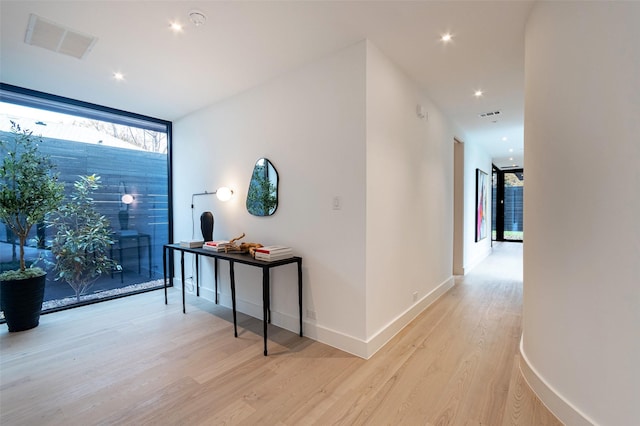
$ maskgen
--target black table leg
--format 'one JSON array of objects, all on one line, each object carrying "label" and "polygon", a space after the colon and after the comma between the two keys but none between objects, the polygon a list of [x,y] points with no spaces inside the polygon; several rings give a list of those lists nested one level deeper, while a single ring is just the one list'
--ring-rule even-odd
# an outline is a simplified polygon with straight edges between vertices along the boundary
[{"label": "black table leg", "polygon": [[269,268],[263,268],[263,325],[264,347],[264,356],[267,356],[267,337],[268,325],[269,291]]},{"label": "black table leg", "polygon": [[195,255],[195,259],[196,273],[196,294],[199,298],[199,257],[196,253]]},{"label": "black table leg", "polygon": [[230,282],[232,298],[232,310],[233,314],[234,332],[234,336],[236,337],[238,336],[237,329],[236,306],[235,286],[234,263],[233,261],[230,261]]},{"label": "black table leg", "polygon": [[164,279],[163,281],[164,287],[165,305],[169,304],[168,303],[167,290],[167,278],[166,255],[166,251],[169,250],[165,247],[163,247],[163,275]]},{"label": "black table leg", "polygon": [[267,314],[268,324],[271,324],[271,319],[270,298],[270,269],[266,268],[265,267],[265,272],[267,275]]},{"label": "black table leg", "polygon": [[299,311],[300,331],[300,335],[302,338],[303,334],[302,327],[303,322],[302,311],[302,261],[298,260],[297,264],[298,268],[298,289],[299,307]]},{"label": "black table leg", "polygon": [[214,271],[215,291],[215,303],[219,305],[218,285],[218,259],[214,257]]},{"label": "black table leg", "polygon": [[182,295],[183,313],[186,313],[186,304],[185,291],[186,293],[185,286],[185,282],[184,261],[184,251],[181,251],[181,271],[182,291]]}]

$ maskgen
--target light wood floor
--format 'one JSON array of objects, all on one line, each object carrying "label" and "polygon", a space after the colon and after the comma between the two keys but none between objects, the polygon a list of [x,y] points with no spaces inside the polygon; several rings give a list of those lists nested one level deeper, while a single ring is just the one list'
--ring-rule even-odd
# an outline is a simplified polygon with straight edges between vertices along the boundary
[{"label": "light wood floor", "polygon": [[188,314],[183,316],[177,291],[170,295],[170,304],[165,307],[161,291],[43,316],[39,328],[10,335],[3,324],[0,328],[0,425],[86,425],[99,424],[216,425],[221,424],[268,425],[354,425],[560,425],[533,395],[519,374],[517,350],[521,332],[522,247],[516,244],[502,244],[493,255],[464,278],[368,361],[273,326],[269,330],[269,357],[262,356],[261,322],[240,313],[239,338],[233,338],[230,310],[196,298],[189,299]]}]

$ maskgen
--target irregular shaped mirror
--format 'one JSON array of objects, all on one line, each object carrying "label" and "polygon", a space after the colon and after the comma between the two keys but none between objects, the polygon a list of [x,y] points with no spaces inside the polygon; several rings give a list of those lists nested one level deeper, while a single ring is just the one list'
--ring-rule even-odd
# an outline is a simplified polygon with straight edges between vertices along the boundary
[{"label": "irregular shaped mirror", "polygon": [[260,158],[256,163],[254,167],[249,186],[247,197],[246,206],[249,213],[256,216],[269,216],[274,214],[277,208],[278,200],[278,173],[270,161],[265,158]]}]

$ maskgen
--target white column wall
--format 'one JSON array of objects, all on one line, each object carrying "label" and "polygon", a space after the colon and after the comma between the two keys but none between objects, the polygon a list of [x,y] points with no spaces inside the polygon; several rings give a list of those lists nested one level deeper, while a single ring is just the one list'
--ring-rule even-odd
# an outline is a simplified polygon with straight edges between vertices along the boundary
[{"label": "white column wall", "polygon": [[[454,133],[450,124],[418,86],[372,44],[367,44],[367,114],[366,168],[367,172],[366,243],[366,294],[368,355],[372,354],[438,296],[452,286],[453,226],[453,147]],[[421,105],[428,114],[428,119],[420,119],[416,113],[416,105]]]},{"label": "white column wall", "polygon": [[525,131],[525,161],[526,183],[525,212],[526,234],[524,257],[524,329],[522,350],[530,382],[546,404],[567,424],[637,425],[640,397],[640,224],[640,2],[537,2],[533,9],[526,32]]}]

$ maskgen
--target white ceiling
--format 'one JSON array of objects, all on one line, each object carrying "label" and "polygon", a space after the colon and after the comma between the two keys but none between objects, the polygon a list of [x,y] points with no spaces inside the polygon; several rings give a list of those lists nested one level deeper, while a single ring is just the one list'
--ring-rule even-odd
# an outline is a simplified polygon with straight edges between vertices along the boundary
[{"label": "white ceiling", "polygon": [[[417,82],[440,108],[463,132],[460,136],[465,142],[481,144],[494,158],[494,163],[502,167],[522,165],[524,106],[524,28],[533,1],[295,1],[291,2],[257,1],[49,1],[1,0],[1,6],[0,78],[2,82],[168,120],[176,120],[196,110],[265,82],[282,73],[367,38]],[[93,49],[83,60],[26,44],[25,35],[31,13],[76,31],[99,38]],[[195,8],[207,16],[206,24],[197,27],[189,22],[188,13]],[[183,33],[176,34],[169,30],[170,21],[181,21],[185,26]],[[480,118],[479,113],[501,110],[499,119]],[[438,39],[445,31],[453,34],[453,42],[445,45]],[[116,70],[124,74],[126,81],[118,82],[111,77]],[[485,93],[479,100],[472,95],[479,88]]]}]

